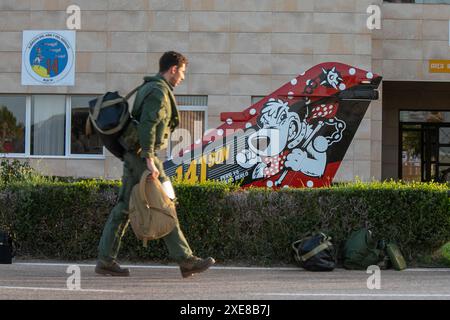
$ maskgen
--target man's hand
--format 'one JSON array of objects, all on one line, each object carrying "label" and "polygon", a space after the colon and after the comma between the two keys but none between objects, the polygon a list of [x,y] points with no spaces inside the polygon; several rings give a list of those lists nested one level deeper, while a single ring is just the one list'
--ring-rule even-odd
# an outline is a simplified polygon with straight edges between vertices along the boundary
[{"label": "man's hand", "polygon": [[152,174],[151,173],[151,178],[155,178],[154,179],[158,178],[158,177],[160,173],[158,169],[156,167],[152,158],[146,158],[147,167],[148,169]]}]

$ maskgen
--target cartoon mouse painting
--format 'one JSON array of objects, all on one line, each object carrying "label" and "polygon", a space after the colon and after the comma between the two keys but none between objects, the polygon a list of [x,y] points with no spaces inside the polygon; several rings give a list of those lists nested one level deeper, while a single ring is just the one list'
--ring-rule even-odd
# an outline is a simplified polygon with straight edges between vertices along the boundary
[{"label": "cartoon mouse painting", "polygon": [[[290,111],[288,104],[280,99],[271,99],[264,106],[257,121],[259,129],[248,136],[248,148],[243,150],[236,155],[236,161],[241,167],[248,169],[255,166],[252,175],[253,179],[268,178],[283,172],[274,185],[280,185],[289,170],[299,172],[312,177],[319,177],[323,175],[327,162],[327,148],[333,143],[339,141],[345,128],[345,123],[335,117],[338,108],[336,104],[321,105],[312,109],[312,113],[301,120],[297,112]],[[335,126],[335,132],[329,137],[317,134],[323,125],[330,125]]]},{"label": "cartoon mouse painting", "polygon": [[[349,147],[371,102],[380,98],[377,89],[383,78],[379,75],[353,66],[338,62],[323,62],[307,70],[264,97],[241,111],[225,111],[220,113],[222,124],[215,129],[210,130],[181,156],[167,161],[164,165],[167,175],[190,181],[201,181],[212,180],[237,182],[242,188],[257,187],[280,188],[306,187],[312,188],[330,185],[342,163]],[[217,150],[226,150],[227,160],[213,162],[203,160],[215,158]]]}]

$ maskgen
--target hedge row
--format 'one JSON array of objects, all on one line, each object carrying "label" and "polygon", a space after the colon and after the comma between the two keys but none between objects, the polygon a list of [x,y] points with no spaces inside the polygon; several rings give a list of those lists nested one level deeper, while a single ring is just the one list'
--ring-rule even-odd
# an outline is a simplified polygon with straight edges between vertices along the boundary
[{"label": "hedge row", "polygon": [[[217,183],[209,183],[198,185],[174,184],[179,203],[177,209],[182,228],[195,254],[202,256],[212,255],[222,263],[240,262],[256,265],[276,265],[293,263],[290,244],[310,231],[322,230],[332,236],[335,246],[339,249],[352,230],[363,226],[372,229],[376,238],[395,241],[399,243],[407,259],[411,262],[421,256],[430,254],[450,239],[450,205],[446,186],[432,183],[422,183],[406,184],[393,182],[356,183],[318,189],[286,189],[275,191],[264,189],[252,189],[242,190],[235,186]],[[117,198],[119,182],[89,180],[78,182],[14,182],[0,186],[0,229],[7,229],[13,233],[19,245],[19,256],[75,260],[94,259],[104,223]],[[161,240],[150,242],[147,249],[142,248],[129,227],[122,245],[120,259],[137,261],[152,260],[167,261],[167,252]]]}]

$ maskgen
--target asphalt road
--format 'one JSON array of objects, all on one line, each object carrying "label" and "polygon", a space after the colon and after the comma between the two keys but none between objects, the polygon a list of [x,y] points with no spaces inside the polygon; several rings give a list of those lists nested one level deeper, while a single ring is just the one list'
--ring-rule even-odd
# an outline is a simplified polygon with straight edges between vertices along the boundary
[{"label": "asphalt road", "polygon": [[[340,269],[324,273],[314,273],[295,268],[249,268],[216,266],[203,273],[187,279],[182,278],[177,265],[127,265],[131,271],[131,276],[126,278],[102,276],[94,274],[94,263],[80,264],[68,270],[68,266],[76,264],[69,263],[17,262],[10,265],[0,265],[0,299],[67,300],[76,299],[87,300],[122,300],[135,299],[158,300],[330,300],[351,300],[390,299],[450,300],[450,269],[409,269],[402,271],[389,270],[381,271],[379,281],[375,281],[375,274],[369,274],[364,271],[351,271]],[[77,283],[78,269],[80,277]]]}]

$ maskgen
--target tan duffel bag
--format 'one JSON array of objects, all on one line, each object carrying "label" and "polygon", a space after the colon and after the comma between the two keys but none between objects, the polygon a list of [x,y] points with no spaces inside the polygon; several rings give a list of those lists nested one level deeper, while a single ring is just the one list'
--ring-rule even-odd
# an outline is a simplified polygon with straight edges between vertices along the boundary
[{"label": "tan duffel bag", "polygon": [[129,205],[129,213],[130,223],[135,234],[138,239],[143,241],[143,246],[147,248],[147,241],[157,239],[163,237],[168,234],[178,225],[178,221],[175,204],[167,195],[158,179],[151,178],[151,172],[147,169],[142,175],[139,183],[133,187]]}]

